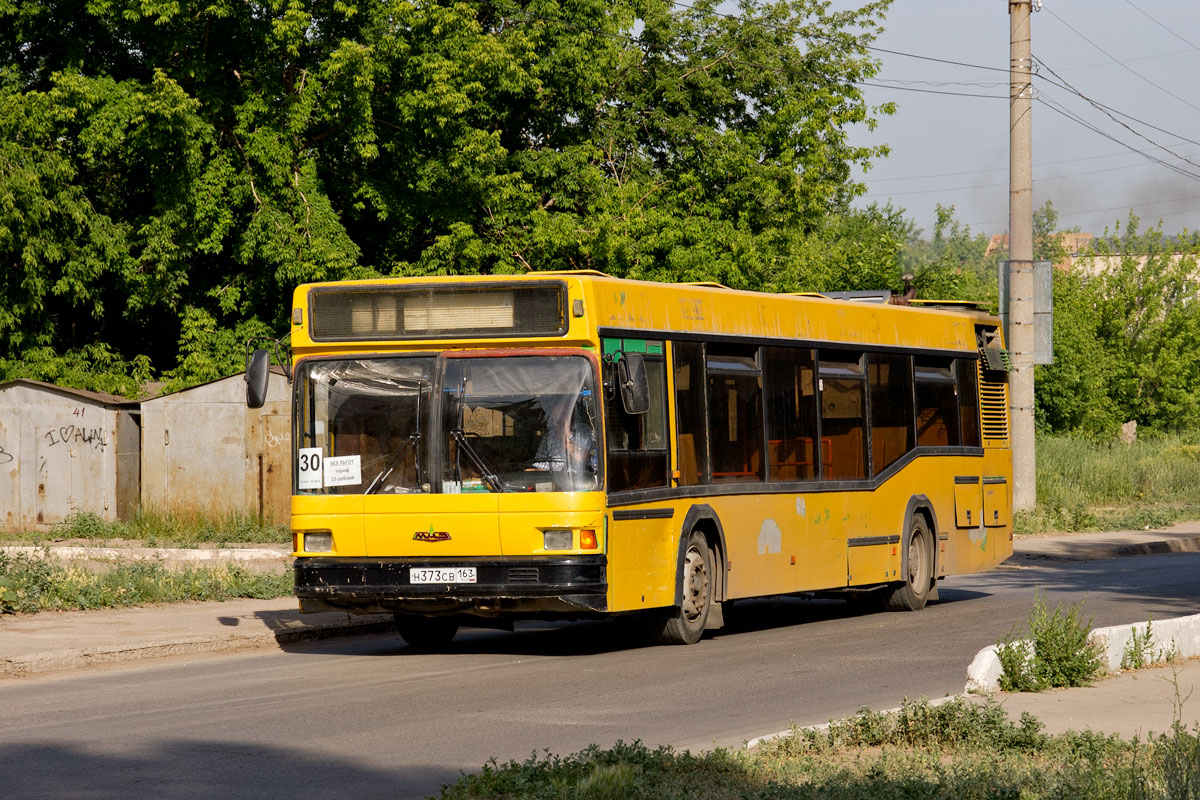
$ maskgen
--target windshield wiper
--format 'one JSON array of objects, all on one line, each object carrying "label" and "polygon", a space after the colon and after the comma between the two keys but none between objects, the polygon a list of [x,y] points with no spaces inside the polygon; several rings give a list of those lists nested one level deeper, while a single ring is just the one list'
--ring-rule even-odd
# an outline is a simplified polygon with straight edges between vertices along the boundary
[{"label": "windshield wiper", "polygon": [[506,491],[505,484],[484,460],[469,442],[467,434],[460,428],[456,428],[449,431],[456,443],[459,451],[465,452],[480,474],[481,479],[493,492],[502,493]]},{"label": "windshield wiper", "polygon": [[419,441],[421,437],[420,431],[409,434],[407,441],[388,461],[366,489],[365,494],[373,494],[401,463],[404,457]]}]

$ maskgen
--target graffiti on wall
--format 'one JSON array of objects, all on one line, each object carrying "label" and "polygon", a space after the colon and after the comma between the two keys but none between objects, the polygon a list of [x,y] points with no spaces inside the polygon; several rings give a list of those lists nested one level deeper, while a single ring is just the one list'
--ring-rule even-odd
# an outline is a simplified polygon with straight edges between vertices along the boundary
[{"label": "graffiti on wall", "polygon": [[[109,431],[102,427],[93,427],[89,428],[81,424],[67,424],[47,431],[43,434],[48,440],[50,446],[61,444],[79,444],[94,450],[104,451],[109,442]],[[82,418],[86,415],[87,407],[75,407],[72,413],[73,417]]]},{"label": "graffiti on wall", "polygon": [[14,460],[14,456],[6,451],[3,444],[0,444],[0,465],[8,464]]},{"label": "graffiti on wall", "polygon": [[99,427],[89,428],[66,425],[45,432],[44,436],[48,439],[50,446],[61,444],[81,444],[92,449],[102,451],[107,447],[109,434],[107,430]]}]

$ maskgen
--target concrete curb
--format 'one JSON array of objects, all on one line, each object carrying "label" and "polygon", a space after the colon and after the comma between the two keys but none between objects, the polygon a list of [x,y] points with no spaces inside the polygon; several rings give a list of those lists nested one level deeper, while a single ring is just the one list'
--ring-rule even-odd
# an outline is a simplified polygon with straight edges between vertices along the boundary
[{"label": "concrete curb", "polygon": [[73,649],[69,648],[0,658],[0,678],[25,677],[35,674],[185,654],[227,653],[284,646],[297,643],[394,632],[395,624],[390,615],[372,615],[356,617],[340,614],[330,614],[328,619],[315,622],[303,621],[292,627],[248,633],[228,633],[217,636],[197,636],[130,642],[126,644]]},{"label": "concrete curb", "polygon": [[[1089,637],[1100,645],[1108,673],[1119,673],[1124,652],[1135,632],[1143,635],[1149,625],[1151,634],[1151,649],[1156,652],[1169,653],[1174,652],[1177,657],[1188,658],[1200,655],[1200,614],[1189,616],[1092,629]],[[998,691],[1001,668],[995,645],[991,645],[978,652],[968,667],[964,693],[989,693]]]},{"label": "concrete curb", "polygon": [[[1047,561],[1077,561],[1186,552],[1200,552],[1200,536],[1185,536],[1175,535],[1171,538],[1140,542],[1096,541],[1080,540],[1066,543],[1058,542],[1054,549],[1043,550],[1038,548],[1036,539],[1021,542],[1022,550],[1014,552],[1004,563],[1011,566],[1031,565]],[[1118,538],[1125,535],[1138,535],[1142,532],[1118,532],[1112,536]]]}]

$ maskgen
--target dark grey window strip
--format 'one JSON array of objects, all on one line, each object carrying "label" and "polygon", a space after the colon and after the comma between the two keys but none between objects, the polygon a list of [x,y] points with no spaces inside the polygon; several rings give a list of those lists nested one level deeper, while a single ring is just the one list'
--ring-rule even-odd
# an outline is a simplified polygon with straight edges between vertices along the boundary
[{"label": "dark grey window strip", "polygon": [[980,478],[976,476],[955,476],[955,484],[967,484],[972,485],[980,483]]},{"label": "dark grey window strip", "polygon": [[893,345],[785,338],[757,337],[716,334],[690,333],[655,330],[636,330],[599,327],[598,334],[603,337],[654,339],[665,339],[679,341],[712,342],[808,348],[819,348],[842,351],[920,355],[931,355],[978,360],[980,356],[978,350],[953,350]]},{"label": "dark grey window strip", "polygon": [[674,513],[674,508],[652,508],[648,509],[616,510],[612,513],[613,521],[632,520],[669,519],[673,517]]},{"label": "dark grey window strip", "polygon": [[[543,338],[564,337],[569,329],[570,322],[567,312],[569,290],[565,281],[555,280],[521,282],[484,282],[473,284],[416,284],[404,286],[385,284],[371,284],[359,286],[316,286],[309,292],[306,324],[311,340],[321,343],[352,342],[370,343],[378,341],[474,339]],[[556,286],[562,289],[562,303],[560,311],[564,322],[556,331],[538,332],[523,331],[492,333],[483,336],[479,330],[459,333],[449,333],[389,335],[370,335],[350,337],[316,336],[312,322],[316,295],[330,293],[393,293],[410,292],[449,287],[461,288],[465,286],[478,290],[520,287],[539,287]]]},{"label": "dark grey window strip", "polygon": [[889,536],[856,537],[848,539],[848,547],[854,547],[882,545],[896,544],[900,542],[900,535],[891,535]]},{"label": "dark grey window strip", "polygon": [[983,483],[986,485],[1003,484],[1007,483],[1006,477],[1000,476],[988,476],[983,478]]}]

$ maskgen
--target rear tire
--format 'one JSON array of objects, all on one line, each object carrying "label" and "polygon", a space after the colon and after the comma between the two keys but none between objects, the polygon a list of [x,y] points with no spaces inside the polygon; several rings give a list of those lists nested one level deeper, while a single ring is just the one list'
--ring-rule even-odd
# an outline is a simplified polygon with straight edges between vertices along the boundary
[{"label": "rear tire", "polygon": [[444,646],[454,638],[460,626],[456,619],[449,617],[428,617],[405,614],[394,614],[397,631],[410,647],[423,649]]},{"label": "rear tire", "polygon": [[920,514],[914,514],[907,535],[906,546],[904,550],[905,562],[902,566],[904,573],[904,581],[894,587],[886,603],[886,608],[890,611],[915,611],[923,609],[929,597],[933,583],[933,537],[930,531],[925,517]]},{"label": "rear tire", "polygon": [[713,555],[704,536],[694,531],[689,537],[683,557],[682,574],[682,606],[650,612],[650,630],[656,641],[662,644],[694,644],[702,637],[713,600]]}]

